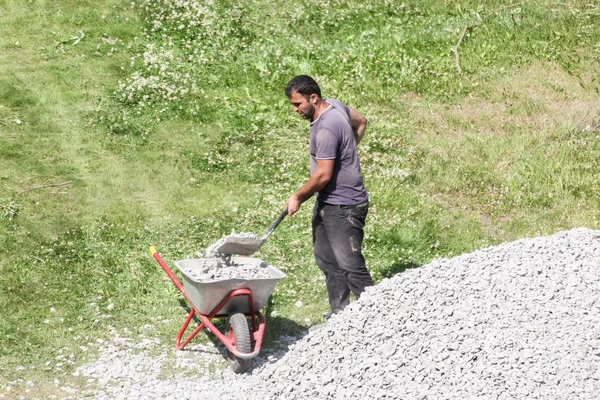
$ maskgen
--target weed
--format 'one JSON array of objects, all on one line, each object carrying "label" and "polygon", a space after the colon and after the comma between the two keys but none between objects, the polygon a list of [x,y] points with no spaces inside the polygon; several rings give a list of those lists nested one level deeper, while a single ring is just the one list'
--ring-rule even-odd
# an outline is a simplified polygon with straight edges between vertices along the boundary
[{"label": "weed", "polygon": [[0,199],[0,213],[1,211],[0,217],[1,217],[10,221],[17,217],[21,206],[19,204],[15,199],[11,198],[4,199]]}]

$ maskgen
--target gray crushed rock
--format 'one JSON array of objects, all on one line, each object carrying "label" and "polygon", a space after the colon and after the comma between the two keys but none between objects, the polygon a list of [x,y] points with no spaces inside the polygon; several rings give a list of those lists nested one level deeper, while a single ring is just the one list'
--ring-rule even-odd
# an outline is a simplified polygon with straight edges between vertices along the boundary
[{"label": "gray crushed rock", "polygon": [[228,238],[235,239],[246,239],[255,240],[257,241],[262,239],[259,236],[251,232],[245,232],[237,233],[236,234],[234,230],[232,233],[226,236],[219,239],[214,243],[208,246],[205,252],[205,256],[211,258],[213,257],[228,256],[228,254],[223,254],[219,251]]},{"label": "gray crushed rock", "polygon": [[260,237],[251,232],[245,232],[239,233],[232,232],[232,233],[219,239],[215,242],[207,247],[203,256],[201,252],[196,254],[201,258],[194,260],[194,268],[185,268],[181,271],[194,281],[203,282],[207,282],[232,279],[244,279],[244,280],[269,278],[270,276],[265,263],[245,262],[239,260],[235,261],[232,260],[232,254],[225,254],[221,253],[222,245],[229,239],[241,239],[260,240]]},{"label": "gray crushed rock", "polygon": [[[381,399],[596,399],[600,389],[600,232],[581,228],[545,237],[518,240],[449,259],[438,259],[420,268],[406,271],[369,288],[361,298],[333,317],[320,329],[311,332],[277,353],[258,356],[248,374],[236,375],[227,369],[217,369],[211,374],[200,371],[191,376],[175,368],[165,369],[170,357],[145,355],[141,358],[129,349],[116,350],[117,355],[77,369],[76,373],[91,380],[96,398],[103,399],[316,399],[335,399],[356,398]],[[120,369],[115,373],[115,360],[119,360]],[[198,353],[182,352],[194,357]]]},{"label": "gray crushed rock", "polygon": [[186,267],[181,269],[183,273],[193,280],[200,282],[207,282],[231,279],[242,279],[247,280],[269,278],[270,274],[267,268],[267,263],[261,262],[257,262],[257,259],[249,258],[245,261],[241,258],[232,259],[231,257],[214,257],[212,258],[205,258],[190,260],[187,261],[187,265],[192,264],[193,260],[193,267]]}]

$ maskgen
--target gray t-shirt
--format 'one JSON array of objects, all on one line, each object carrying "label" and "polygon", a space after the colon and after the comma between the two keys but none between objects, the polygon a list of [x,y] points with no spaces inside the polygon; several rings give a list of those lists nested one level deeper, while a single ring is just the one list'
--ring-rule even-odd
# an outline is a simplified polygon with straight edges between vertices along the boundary
[{"label": "gray t-shirt", "polygon": [[368,195],[363,183],[354,134],[349,120],[350,108],[338,100],[332,99],[324,99],[331,106],[321,113],[317,119],[311,123],[310,132],[310,174],[314,174],[317,160],[330,159],[335,159],[333,176],[326,186],[317,193],[317,199],[329,204],[340,205],[354,205],[362,203],[368,200]]}]

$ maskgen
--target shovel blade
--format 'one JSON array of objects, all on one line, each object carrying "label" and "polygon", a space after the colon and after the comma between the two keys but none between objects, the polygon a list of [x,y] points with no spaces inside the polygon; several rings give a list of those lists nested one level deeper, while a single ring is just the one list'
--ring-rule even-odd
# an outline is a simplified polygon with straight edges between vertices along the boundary
[{"label": "shovel blade", "polygon": [[236,235],[230,235],[225,238],[224,243],[215,250],[221,254],[225,254],[244,255],[249,256],[253,254],[260,249],[267,240],[253,238],[234,236]]}]

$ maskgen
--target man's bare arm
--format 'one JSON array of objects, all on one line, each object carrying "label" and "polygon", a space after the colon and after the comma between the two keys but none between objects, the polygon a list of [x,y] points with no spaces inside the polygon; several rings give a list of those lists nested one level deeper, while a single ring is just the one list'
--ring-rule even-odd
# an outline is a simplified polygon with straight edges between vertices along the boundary
[{"label": "man's bare arm", "polygon": [[286,201],[286,205],[288,209],[288,215],[291,216],[298,211],[302,203],[314,195],[314,194],[327,185],[333,174],[335,159],[328,159],[326,160],[317,160],[317,166],[314,172],[305,184]]},{"label": "man's bare arm", "polygon": [[363,138],[366,128],[367,124],[367,120],[361,113],[356,110],[351,108],[349,117],[351,125],[353,130],[357,146]]}]

